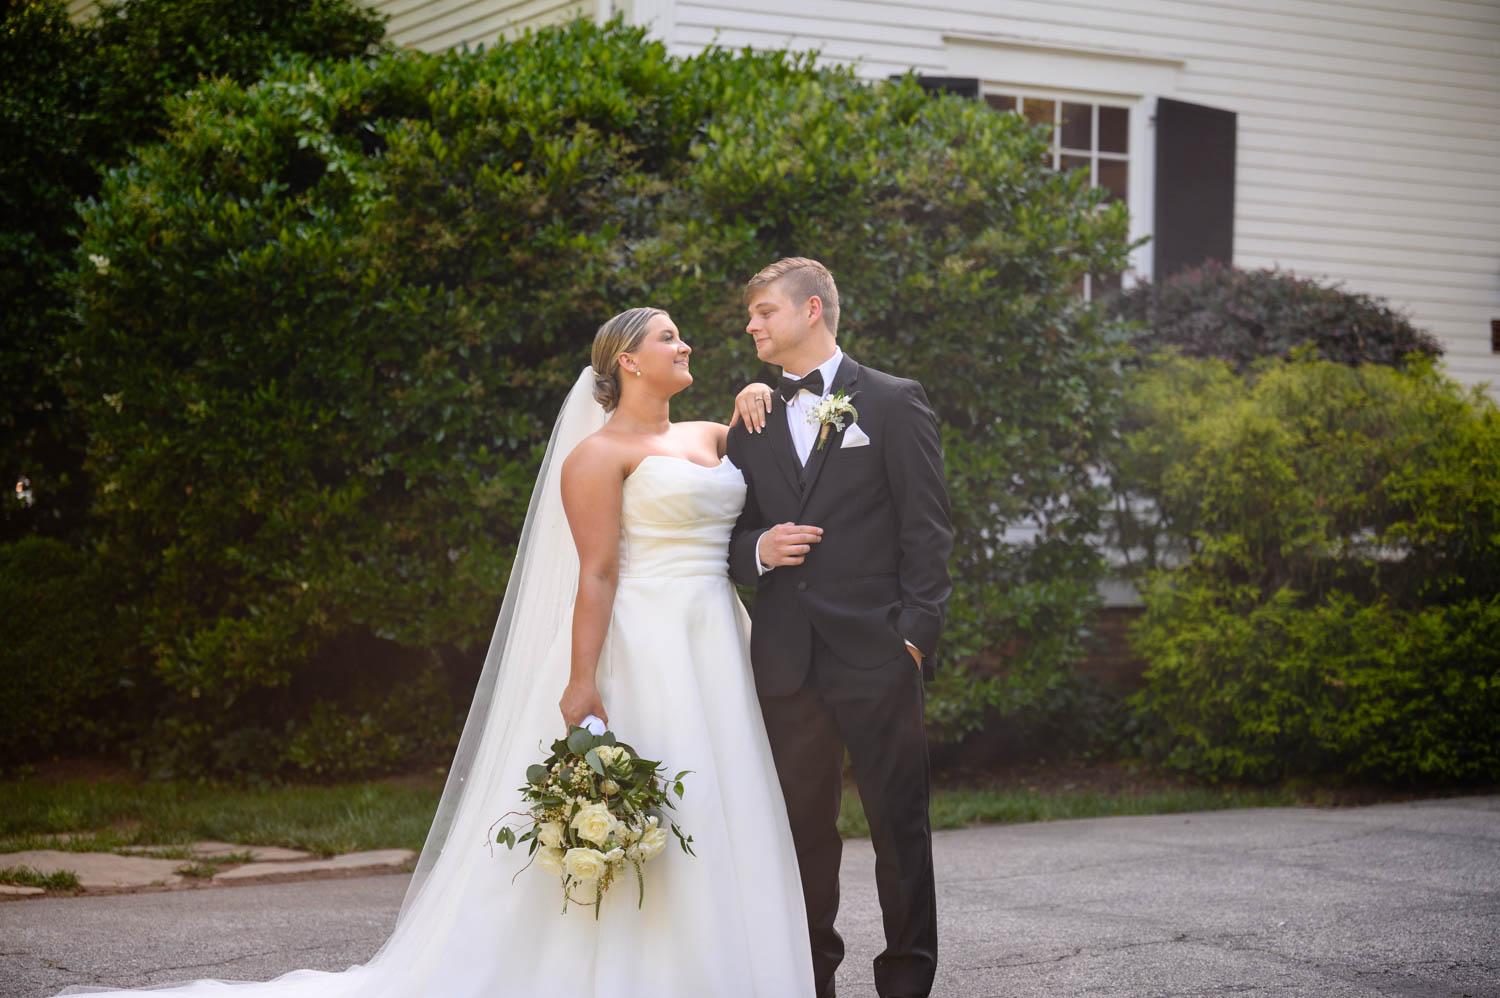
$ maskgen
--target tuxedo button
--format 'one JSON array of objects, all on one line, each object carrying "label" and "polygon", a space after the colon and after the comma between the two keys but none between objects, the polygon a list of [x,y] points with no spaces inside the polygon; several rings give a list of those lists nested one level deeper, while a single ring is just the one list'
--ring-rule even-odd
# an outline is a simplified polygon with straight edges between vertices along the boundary
[{"label": "tuxedo button", "polygon": [[797,591],[802,592],[806,591],[808,587],[807,583],[804,581],[799,581],[796,586]]}]

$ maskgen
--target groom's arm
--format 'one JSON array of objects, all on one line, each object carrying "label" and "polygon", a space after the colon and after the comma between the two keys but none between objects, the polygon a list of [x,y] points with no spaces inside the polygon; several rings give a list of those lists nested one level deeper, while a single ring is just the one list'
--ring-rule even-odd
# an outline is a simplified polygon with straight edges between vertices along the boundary
[{"label": "groom's arm", "polygon": [[886,421],[886,472],[899,526],[899,578],[902,607],[897,623],[898,633],[922,653],[925,664],[933,661],[943,627],[951,585],[947,564],[953,548],[953,533],[937,419],[920,385],[910,381],[900,384],[900,394]]}]

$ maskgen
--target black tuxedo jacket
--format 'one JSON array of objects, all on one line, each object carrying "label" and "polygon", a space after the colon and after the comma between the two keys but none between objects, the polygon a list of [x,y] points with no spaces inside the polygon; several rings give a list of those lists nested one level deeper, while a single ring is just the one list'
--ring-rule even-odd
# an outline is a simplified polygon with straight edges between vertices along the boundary
[{"label": "black tuxedo jacket", "polygon": [[[777,395],[763,433],[751,435],[741,423],[730,431],[726,452],[748,481],[747,501],[730,539],[730,572],[736,582],[755,587],[751,655],[759,694],[780,697],[796,691],[807,677],[816,632],[840,658],[854,665],[874,668],[908,655],[907,640],[924,654],[924,674],[932,678],[951,585],[947,567],[953,537],[937,421],[920,384],[860,366],[845,354],[829,389],[851,395],[867,445],[843,447],[848,431],[832,431],[821,448],[812,449],[805,469],[799,462],[788,428],[785,406]],[[758,573],[756,543],[766,528],[786,521],[823,527],[825,533],[801,564]]]}]

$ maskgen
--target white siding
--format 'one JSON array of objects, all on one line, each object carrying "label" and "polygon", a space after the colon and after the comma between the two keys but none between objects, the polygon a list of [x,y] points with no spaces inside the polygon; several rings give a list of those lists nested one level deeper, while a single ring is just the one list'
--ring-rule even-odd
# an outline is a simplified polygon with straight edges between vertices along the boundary
[{"label": "white siding", "polygon": [[[913,68],[932,75],[980,76],[990,82],[1136,99],[1145,113],[1158,96],[1234,110],[1239,118],[1234,261],[1245,268],[1276,266],[1386,298],[1443,341],[1450,373],[1463,382],[1500,381],[1500,356],[1491,352],[1489,323],[1500,316],[1500,3],[1490,0],[930,0],[655,0],[670,10],[656,22],[658,34],[683,55],[715,43],[729,47],[819,49],[828,61],[856,64],[861,75],[879,77]],[[1132,132],[1133,173],[1150,171],[1148,112]],[[1148,176],[1130,191],[1139,232],[1149,232]],[[1074,80],[1023,78],[1068,58],[1078,60]]]},{"label": "white siding", "polygon": [[[579,16],[597,16],[601,11],[600,0],[357,0],[365,5],[388,15],[387,36],[395,44],[432,52],[458,47],[492,43],[501,37],[566,21]],[[66,0],[68,14],[75,20],[85,20],[98,5],[99,0]]]},{"label": "white siding", "polygon": [[367,6],[388,15],[387,37],[396,44],[431,52],[441,51],[465,45],[470,47],[493,43],[502,36],[515,35],[525,30],[563,22],[582,15],[593,16],[598,8],[597,0],[364,0]]}]

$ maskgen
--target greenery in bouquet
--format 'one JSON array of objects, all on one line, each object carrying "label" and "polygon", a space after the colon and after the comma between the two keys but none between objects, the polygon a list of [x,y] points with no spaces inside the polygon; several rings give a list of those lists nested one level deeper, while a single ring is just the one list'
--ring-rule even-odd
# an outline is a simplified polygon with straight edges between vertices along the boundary
[{"label": "greenery in bouquet", "polygon": [[[664,763],[647,760],[609,731],[597,735],[574,725],[565,738],[555,741],[546,760],[528,767],[521,795],[529,806],[530,827],[518,836],[512,826],[502,825],[495,839],[509,848],[529,841],[529,853],[543,872],[561,879],[565,914],[568,902],[593,903],[597,920],[601,899],[627,865],[633,867],[638,887],[638,907],[643,903],[645,882],[642,864],[660,854],[668,843],[666,827],[676,836],[684,853],[693,855],[692,838],[665,815],[673,806],[668,793],[683,798],[685,770],[666,780]],[[574,890],[593,895],[592,902],[581,901],[573,895]]]}]

